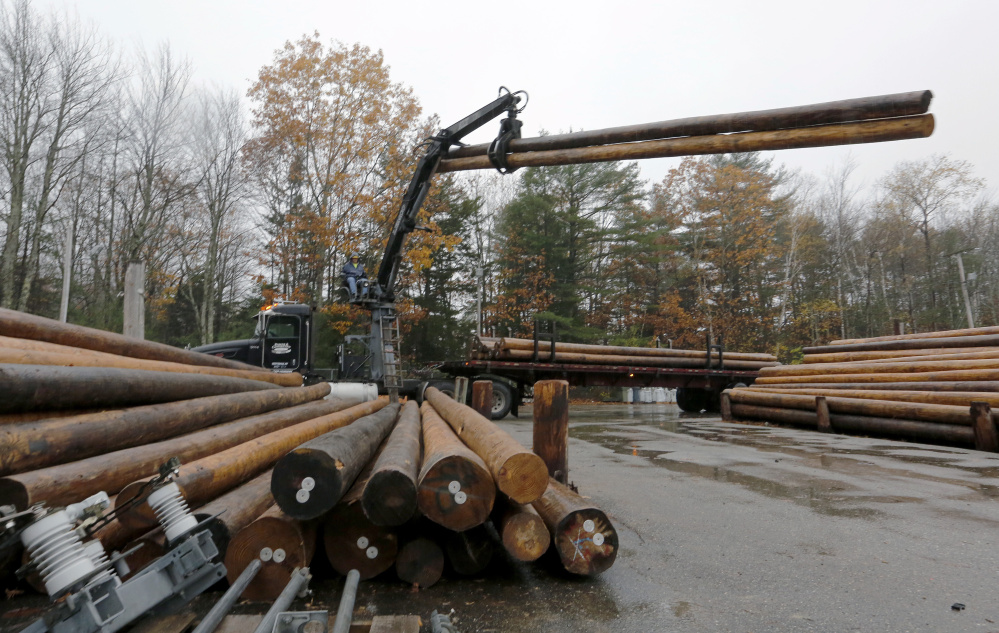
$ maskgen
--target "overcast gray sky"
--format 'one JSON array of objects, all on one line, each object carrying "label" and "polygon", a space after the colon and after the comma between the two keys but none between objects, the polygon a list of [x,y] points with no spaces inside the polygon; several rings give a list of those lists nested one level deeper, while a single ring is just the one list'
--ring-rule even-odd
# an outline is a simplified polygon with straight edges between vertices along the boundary
[{"label": "overcast gray sky", "polygon": [[[619,0],[558,2],[507,0],[493,3],[383,0],[369,3],[337,0],[36,0],[38,8],[68,7],[126,46],[169,41],[175,51],[193,60],[198,80],[230,85],[242,91],[285,41],[318,30],[323,37],[383,50],[394,79],[413,87],[426,112],[437,112],[447,125],[494,98],[499,85],[530,92],[530,103],[523,115],[525,136],[545,130],[590,129],[699,115],[770,108],[923,89],[933,89],[936,130],[931,138],[875,145],[783,151],[776,155],[781,162],[819,175],[851,153],[858,165],[858,184],[869,184],[898,161],[942,153],[971,162],[993,189],[999,184],[999,155],[996,148],[999,1],[989,0],[787,2],[770,0],[669,2]],[[642,161],[643,176],[658,181],[676,160],[662,159]],[[496,133],[492,124],[468,140],[485,141]]]}]

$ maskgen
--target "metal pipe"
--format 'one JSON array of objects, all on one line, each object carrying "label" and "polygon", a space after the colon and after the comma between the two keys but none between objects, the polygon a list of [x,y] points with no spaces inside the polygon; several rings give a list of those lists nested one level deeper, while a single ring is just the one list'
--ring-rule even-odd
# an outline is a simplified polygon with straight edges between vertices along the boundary
[{"label": "metal pipe", "polygon": [[261,563],[260,559],[254,559],[244,570],[193,631],[193,633],[212,633],[218,626],[231,609],[261,568]]},{"label": "metal pipe", "polygon": [[288,609],[295,597],[305,589],[311,577],[308,567],[298,569],[293,573],[289,582],[270,608],[253,633],[271,633],[277,620],[277,616]]},{"label": "metal pipe", "polygon": [[347,575],[345,584],[337,612],[335,621],[332,629],[332,633],[349,633],[352,621],[353,613],[357,590],[360,578],[360,574],[358,570],[350,570]]}]

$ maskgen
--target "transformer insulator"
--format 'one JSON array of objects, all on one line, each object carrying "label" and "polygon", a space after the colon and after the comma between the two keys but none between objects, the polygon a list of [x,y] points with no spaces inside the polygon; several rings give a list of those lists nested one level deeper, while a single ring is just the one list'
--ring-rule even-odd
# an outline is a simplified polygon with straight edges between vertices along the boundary
[{"label": "transformer insulator", "polygon": [[170,483],[159,488],[149,495],[148,502],[156,514],[163,528],[167,540],[171,542],[196,527],[198,523],[195,517],[191,514],[179,488],[176,483]]},{"label": "transformer insulator", "polygon": [[79,536],[75,533],[73,523],[65,511],[58,511],[36,521],[22,531],[21,538],[31,560],[40,572],[46,590],[51,597],[56,597],[71,586],[85,577],[96,569],[95,563],[84,547]]}]

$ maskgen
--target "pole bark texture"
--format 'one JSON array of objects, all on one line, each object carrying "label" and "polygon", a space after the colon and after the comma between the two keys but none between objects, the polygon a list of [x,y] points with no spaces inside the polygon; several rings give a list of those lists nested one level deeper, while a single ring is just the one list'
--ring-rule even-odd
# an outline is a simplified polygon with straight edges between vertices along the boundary
[{"label": "pole bark texture", "polygon": [[568,382],[563,380],[546,380],[535,383],[534,388],[533,423],[533,451],[543,459],[547,467],[549,476],[564,484],[568,482],[568,441],[569,397]]},{"label": "pole bark texture", "polygon": [[588,576],[596,575],[610,568],[616,559],[618,544],[617,532],[605,514],[567,487],[553,480],[549,485],[543,497],[532,504],[548,528],[563,567],[571,573]]},{"label": "pole bark texture", "polygon": [[412,518],[417,508],[417,482],[421,458],[421,422],[419,406],[415,401],[409,401],[402,407],[397,423],[372,467],[372,473],[363,490],[361,502],[365,514],[375,525],[388,526],[402,525]]},{"label": "pole bark texture", "polygon": [[426,401],[422,406],[423,432],[425,455],[419,478],[417,498],[420,511],[424,516],[438,524],[455,531],[463,531],[479,525],[487,520],[494,503],[496,486],[485,462],[474,452],[464,445],[448,424],[444,422],[430,403]]},{"label": "pole bark texture", "polygon": [[329,394],[329,385],[322,384],[304,388],[260,391],[208,397],[176,402],[18,424],[8,424],[0,427],[0,443],[5,449],[0,455],[0,474],[4,475],[41,468],[166,439],[225,422],[319,399]]},{"label": "pole bark texture", "polygon": [[493,388],[492,381],[474,381],[472,387],[472,407],[476,412],[485,417],[491,419],[493,406]]},{"label": "pole bark texture", "polygon": [[529,503],[541,496],[548,484],[547,467],[541,458],[527,450],[493,423],[470,408],[453,400],[431,386],[426,391],[425,396],[444,420],[452,427],[461,440],[480,456],[487,465],[500,490],[520,503]]},{"label": "pole bark texture", "polygon": [[393,427],[400,409],[399,404],[391,404],[354,422],[348,426],[336,429],[303,443],[289,452],[276,463],[271,485],[272,494],[280,507],[291,516],[301,519],[317,518],[337,504],[367,464]]}]

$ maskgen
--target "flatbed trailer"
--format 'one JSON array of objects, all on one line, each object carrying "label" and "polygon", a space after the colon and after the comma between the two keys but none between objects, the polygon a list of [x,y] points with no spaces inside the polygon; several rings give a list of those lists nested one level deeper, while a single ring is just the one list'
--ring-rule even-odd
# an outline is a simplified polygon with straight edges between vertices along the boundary
[{"label": "flatbed trailer", "polygon": [[[536,381],[558,379],[568,381],[570,386],[598,387],[660,387],[677,389],[677,404],[685,411],[717,410],[720,393],[726,388],[738,385],[751,385],[759,373],[754,370],[734,370],[721,367],[687,368],[675,368],[623,365],[604,365],[485,360],[444,361],[434,368],[453,377],[463,376],[473,380],[494,380],[498,378],[506,381],[510,399],[507,409],[516,415],[519,405]],[[499,411],[497,406],[494,410],[494,417]]]}]

